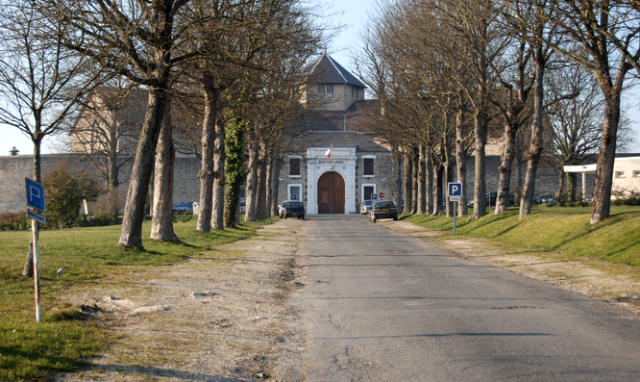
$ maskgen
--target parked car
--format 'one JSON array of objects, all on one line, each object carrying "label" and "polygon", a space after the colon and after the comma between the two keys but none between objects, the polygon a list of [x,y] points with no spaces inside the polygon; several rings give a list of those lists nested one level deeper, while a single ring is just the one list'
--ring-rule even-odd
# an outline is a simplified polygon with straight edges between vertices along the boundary
[{"label": "parked car", "polygon": [[554,195],[552,194],[543,194],[539,196],[538,201],[539,204],[547,204],[554,203]]},{"label": "parked car", "polygon": [[393,220],[398,220],[398,213],[397,209],[395,205],[392,201],[379,201],[374,204],[369,214],[369,218],[374,224],[378,219],[387,218],[393,218]]},{"label": "parked car", "polygon": [[372,200],[366,200],[361,203],[360,214],[363,215],[368,214],[371,209],[373,202]]},{"label": "parked car", "polygon": [[296,217],[299,219],[305,219],[305,211],[303,203],[299,201],[291,200],[287,200],[282,203],[279,214],[280,217],[285,219],[289,217]]},{"label": "parked car", "polygon": [[173,206],[173,213],[193,214],[193,202],[186,201],[182,201],[177,203]]}]

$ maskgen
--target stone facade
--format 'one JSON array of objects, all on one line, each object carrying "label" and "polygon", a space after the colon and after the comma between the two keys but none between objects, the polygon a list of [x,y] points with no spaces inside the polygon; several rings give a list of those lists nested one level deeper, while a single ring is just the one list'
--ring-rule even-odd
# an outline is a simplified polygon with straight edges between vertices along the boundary
[{"label": "stone facade", "polygon": [[[33,156],[1,156],[0,161],[0,213],[26,210],[25,195],[25,178],[33,178]],[[174,165],[174,184],[173,201],[199,201],[200,185],[197,176],[200,166],[200,161],[194,157],[176,158]],[[44,175],[58,167],[62,167],[73,171],[80,170],[91,173],[99,177],[93,164],[85,160],[85,156],[70,154],[59,154],[55,155],[42,155],[42,174]],[[121,171],[120,178],[124,180],[129,180],[132,162]],[[124,182],[120,187],[124,190],[128,188],[128,183]]]}]

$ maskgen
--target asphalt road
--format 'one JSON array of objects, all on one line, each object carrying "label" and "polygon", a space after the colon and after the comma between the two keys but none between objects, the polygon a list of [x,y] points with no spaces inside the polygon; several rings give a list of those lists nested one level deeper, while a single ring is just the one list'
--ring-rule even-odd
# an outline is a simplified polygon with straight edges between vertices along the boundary
[{"label": "asphalt road", "polygon": [[300,321],[309,333],[308,347],[296,369],[309,381],[640,381],[640,317],[593,299],[514,274],[504,270],[455,257],[445,250],[425,243],[421,240],[389,230],[358,215],[340,216],[309,216],[299,263],[307,266],[307,286],[294,296],[292,304],[300,309]]}]

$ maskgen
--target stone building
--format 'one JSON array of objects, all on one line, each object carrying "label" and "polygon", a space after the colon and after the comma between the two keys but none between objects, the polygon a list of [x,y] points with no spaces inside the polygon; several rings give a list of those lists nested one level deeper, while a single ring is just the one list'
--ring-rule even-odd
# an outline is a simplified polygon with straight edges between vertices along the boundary
[{"label": "stone building", "polygon": [[[278,204],[287,199],[295,199],[304,201],[308,214],[335,213],[346,214],[358,212],[361,202],[376,194],[384,199],[392,199],[393,181],[391,154],[389,148],[375,141],[366,128],[370,122],[363,111],[372,100],[365,100],[366,86],[329,56],[325,54],[310,67],[318,82],[307,88],[302,103],[317,105],[312,113],[296,124],[297,135],[290,137],[288,148],[282,154],[282,165],[278,175],[279,181],[277,200]],[[0,156],[0,212],[24,210],[24,177],[32,177],[32,156]],[[193,155],[177,155],[175,162],[173,202],[186,201],[198,201],[200,186],[197,176],[200,169],[200,161]],[[536,181],[536,194],[555,193],[558,187],[558,172],[551,165],[541,164]],[[43,171],[53,168],[62,160],[77,166],[97,167],[86,156],[71,154],[43,155]],[[486,158],[486,178],[487,192],[495,192],[498,188],[500,156],[488,154]],[[128,109],[120,107],[125,112],[118,118],[126,126],[134,126],[138,124],[131,115],[145,116],[139,107]],[[473,199],[474,159],[471,155],[467,163],[468,198]],[[85,139],[77,139],[73,149],[77,152],[92,146],[92,151],[97,149],[96,141]],[[511,187],[514,192],[523,179],[524,166],[520,172],[514,167],[512,174]],[[634,181],[640,177],[637,166],[616,177]],[[131,167],[129,162],[122,170],[122,189],[126,190]],[[586,190],[593,190],[593,175],[585,175]],[[97,114],[101,118],[108,119],[113,125],[116,118],[111,114]],[[118,141],[117,148],[127,147]],[[145,99],[141,95],[135,99]],[[326,155],[331,148],[330,157]]]},{"label": "stone building", "polygon": [[391,198],[391,151],[358,132],[321,132],[311,131],[301,135],[292,144],[292,149],[286,152],[283,159],[284,163],[279,174],[280,182],[278,193],[278,203],[288,199],[304,201],[307,214],[319,214],[330,213],[343,214],[358,213],[361,201],[370,199],[373,193],[387,198]]}]

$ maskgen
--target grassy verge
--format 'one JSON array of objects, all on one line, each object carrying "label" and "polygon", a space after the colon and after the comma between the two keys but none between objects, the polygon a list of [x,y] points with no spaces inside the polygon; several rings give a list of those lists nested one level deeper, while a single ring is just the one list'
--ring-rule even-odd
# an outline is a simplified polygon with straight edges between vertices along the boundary
[{"label": "grassy verge", "polygon": [[[0,381],[26,381],[43,380],[52,373],[75,370],[82,366],[82,359],[89,357],[109,344],[112,337],[95,322],[89,321],[57,300],[56,294],[83,287],[86,283],[119,273],[130,272],[130,266],[168,266],[208,250],[212,247],[253,236],[257,229],[276,220],[271,220],[253,223],[244,223],[233,229],[206,234],[195,231],[196,220],[174,224],[175,231],[182,241],[178,243],[143,241],[145,251],[117,247],[121,226],[114,226],[41,231],[40,240],[41,280],[43,324],[35,324],[33,280],[20,276],[28,248],[30,233],[26,231],[0,231]],[[150,223],[145,223],[144,230],[147,234],[150,230]],[[56,274],[59,268],[65,269],[63,274]]]},{"label": "grassy verge", "polygon": [[[640,270],[640,206],[611,206],[611,217],[595,225],[589,224],[591,212],[590,207],[555,207],[535,206],[530,215],[522,219],[518,219],[518,211],[515,207],[500,215],[493,215],[491,210],[487,211],[488,215],[480,219],[467,222],[464,217],[457,219],[457,234],[485,238],[494,239],[515,247],[545,251],[563,252],[566,258],[587,258],[628,265]],[[420,215],[403,215],[402,219],[430,228],[442,231],[446,235],[452,233],[453,219],[440,216],[436,217]]]}]

